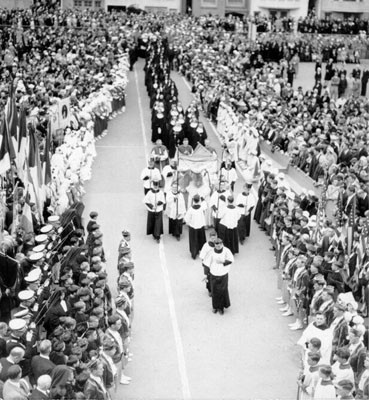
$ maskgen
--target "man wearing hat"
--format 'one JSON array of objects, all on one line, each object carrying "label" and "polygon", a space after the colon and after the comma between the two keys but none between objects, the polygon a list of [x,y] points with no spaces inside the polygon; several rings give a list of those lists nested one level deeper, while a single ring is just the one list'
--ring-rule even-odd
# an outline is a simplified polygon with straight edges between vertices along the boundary
[{"label": "man wearing hat", "polygon": [[127,250],[130,251],[131,251],[131,249],[129,243],[131,239],[131,236],[129,231],[125,229],[122,232],[122,238],[119,244],[118,251],[118,263],[123,254],[127,254]]},{"label": "man wearing hat", "polygon": [[163,233],[163,211],[165,203],[165,199],[163,191],[159,187],[159,181],[155,179],[152,183],[152,188],[146,194],[144,200],[148,213],[147,220],[147,225],[146,234],[149,235],[151,234],[155,240],[159,243],[160,241],[160,237]]},{"label": "man wearing hat", "polygon": [[16,308],[14,308],[11,312],[11,317],[15,319],[15,314],[24,311],[30,312],[30,310],[35,301],[35,292],[31,290],[23,290],[18,293],[18,297],[20,301],[20,305]]},{"label": "man wearing hat", "polygon": [[243,245],[246,238],[250,236],[251,218],[251,213],[254,208],[256,204],[256,195],[252,187],[252,182],[246,182],[243,187],[243,191],[238,195],[236,201],[236,205],[239,209],[240,213],[240,218],[238,222],[238,231],[240,243]]},{"label": "man wearing hat", "polygon": [[9,323],[9,328],[11,332],[10,336],[6,343],[6,350],[8,354],[10,353],[13,348],[18,347],[22,348],[25,352],[24,359],[20,363],[23,373],[23,377],[29,374],[30,365],[31,357],[35,354],[35,350],[34,345],[36,338],[32,330],[27,330],[27,324],[25,320],[18,318],[14,318]]},{"label": "man wearing hat", "polygon": [[40,283],[41,273],[40,269],[32,269],[24,279],[24,281],[26,285],[26,290],[31,290],[37,293],[40,286]]}]

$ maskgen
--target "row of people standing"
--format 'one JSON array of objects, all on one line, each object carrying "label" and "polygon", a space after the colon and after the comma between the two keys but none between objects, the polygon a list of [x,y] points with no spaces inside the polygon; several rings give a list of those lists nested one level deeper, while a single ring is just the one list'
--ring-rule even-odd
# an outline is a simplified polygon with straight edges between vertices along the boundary
[{"label": "row of people standing", "polygon": [[150,106],[152,110],[152,133],[151,140],[155,143],[159,138],[167,148],[170,159],[175,156],[177,146],[182,144],[186,137],[190,146],[195,149],[198,143],[205,145],[207,134],[203,125],[199,120],[199,109],[196,101],[192,102],[185,111],[178,98],[178,90],[175,84],[170,77],[170,65],[168,57],[168,45],[166,39],[150,41],[145,67],[145,82],[150,100]]}]

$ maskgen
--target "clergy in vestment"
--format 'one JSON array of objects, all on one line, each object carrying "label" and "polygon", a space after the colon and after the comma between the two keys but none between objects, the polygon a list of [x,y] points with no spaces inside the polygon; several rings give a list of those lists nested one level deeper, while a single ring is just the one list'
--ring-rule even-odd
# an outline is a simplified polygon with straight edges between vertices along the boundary
[{"label": "clergy in vestment", "polygon": [[227,184],[225,181],[220,181],[219,185],[219,189],[213,192],[210,199],[210,206],[212,210],[212,214],[214,222],[213,225],[217,233],[218,232],[220,217],[223,213],[226,206],[226,201],[227,197],[231,195],[231,192],[226,188]]},{"label": "clergy in vestment", "polygon": [[152,182],[155,181],[161,181],[162,177],[161,173],[160,173],[159,169],[155,168],[154,162],[154,158],[150,158],[148,162],[148,166],[144,168],[142,172],[141,173],[140,179],[143,180],[144,192],[145,196],[148,193],[151,188]]},{"label": "clergy in vestment", "polygon": [[217,234],[214,230],[209,233],[209,239],[203,246],[200,252],[199,256],[202,261],[202,265],[204,270],[206,288],[208,291],[209,296],[211,296],[210,275],[210,256],[215,246],[214,242],[217,238]]},{"label": "clergy in vestment", "polygon": [[171,234],[179,241],[182,233],[183,221],[186,211],[185,202],[183,194],[178,190],[178,185],[174,184],[171,187],[171,191],[168,192],[166,196],[166,208],[165,212],[169,219],[169,228],[168,232]]},{"label": "clergy in vestment", "polygon": [[239,208],[234,205],[234,196],[227,196],[227,206],[223,210],[223,211],[220,215],[220,219],[218,235],[223,240],[224,246],[231,250],[232,254],[235,254],[239,252],[238,222],[240,217],[240,213]]},{"label": "clergy in vestment", "polygon": [[243,192],[238,195],[236,201],[236,205],[240,212],[240,218],[238,222],[238,231],[240,243],[243,244],[246,238],[250,236],[251,218],[251,213],[254,208],[256,204],[256,195],[252,192],[252,183],[246,183],[243,188]]},{"label": "clergy in vestment", "polygon": [[193,198],[193,202],[192,206],[188,209],[185,217],[185,221],[189,227],[189,242],[190,252],[193,259],[197,259],[196,258],[206,241],[205,228],[205,217],[206,203],[203,201],[202,203],[199,195],[195,195]]},{"label": "clergy in vestment", "polygon": [[215,248],[211,252],[209,256],[210,277],[213,313],[217,313],[224,314],[224,308],[228,308],[230,305],[230,301],[228,289],[228,274],[230,269],[230,265],[235,261],[232,252],[228,248],[224,247],[221,239],[216,239],[214,242]]},{"label": "clergy in vestment", "polygon": [[163,212],[165,201],[164,193],[159,187],[159,181],[153,181],[152,189],[145,195],[144,202],[148,211],[147,222],[147,229],[146,234],[149,235],[151,234],[155,240],[159,243],[161,234],[163,234]]}]

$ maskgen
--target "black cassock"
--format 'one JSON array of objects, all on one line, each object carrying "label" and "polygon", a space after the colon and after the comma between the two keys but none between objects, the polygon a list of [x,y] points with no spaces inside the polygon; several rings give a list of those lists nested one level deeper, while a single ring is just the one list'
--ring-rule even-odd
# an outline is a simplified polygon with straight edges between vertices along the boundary
[{"label": "black cassock", "polygon": [[158,239],[163,233],[163,213],[162,211],[158,212],[154,212],[148,211],[147,222],[147,235],[148,235],[152,234],[154,238]]},{"label": "black cassock", "polygon": [[183,219],[175,219],[169,218],[168,233],[174,235],[172,236],[178,237],[182,234],[183,228]]},{"label": "black cassock", "polygon": [[248,237],[250,236],[251,216],[251,212],[247,215],[241,215],[240,219],[238,223],[238,228],[239,240],[242,242]]},{"label": "black cassock", "polygon": [[215,276],[210,274],[210,282],[212,297],[212,305],[213,309],[220,310],[230,307],[230,300],[228,288],[228,274],[221,276]]},{"label": "black cassock", "polygon": [[189,242],[190,252],[193,259],[197,259],[196,258],[198,254],[201,250],[203,246],[206,242],[206,236],[204,227],[197,229],[190,227],[189,228]]},{"label": "black cassock", "polygon": [[223,241],[225,247],[229,248],[233,255],[239,252],[239,244],[238,229],[237,227],[232,229],[228,228],[224,225],[221,223],[219,223],[218,230],[218,235]]},{"label": "black cassock", "polygon": [[169,143],[168,136],[168,132],[165,118],[164,117],[160,118],[155,114],[154,113],[152,120],[152,133],[151,140],[154,144],[158,139],[161,139],[163,144],[168,147]]}]

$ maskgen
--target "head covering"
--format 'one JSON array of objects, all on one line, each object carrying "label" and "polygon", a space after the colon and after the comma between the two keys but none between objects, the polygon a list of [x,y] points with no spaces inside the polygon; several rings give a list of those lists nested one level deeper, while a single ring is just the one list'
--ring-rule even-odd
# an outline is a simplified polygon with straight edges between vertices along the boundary
[{"label": "head covering", "polygon": [[9,326],[10,329],[15,331],[24,329],[26,325],[26,321],[22,319],[16,318],[11,320],[10,319]]},{"label": "head covering", "polygon": [[40,232],[43,234],[46,234],[50,232],[51,230],[52,232],[53,226],[49,224],[46,225],[40,228]]},{"label": "head covering", "polygon": [[57,365],[53,370],[51,374],[51,380],[52,378],[51,384],[51,388],[54,388],[58,386],[62,386],[66,385],[69,379],[72,372],[71,370],[68,366],[64,365]]},{"label": "head covering", "polygon": [[35,293],[31,290],[23,290],[18,293],[18,297],[21,301],[25,301],[29,300],[33,298]]},{"label": "head covering", "polygon": [[41,275],[41,271],[38,269],[34,269],[30,271],[28,275],[24,278],[25,282],[29,283],[33,283],[39,280]]}]

